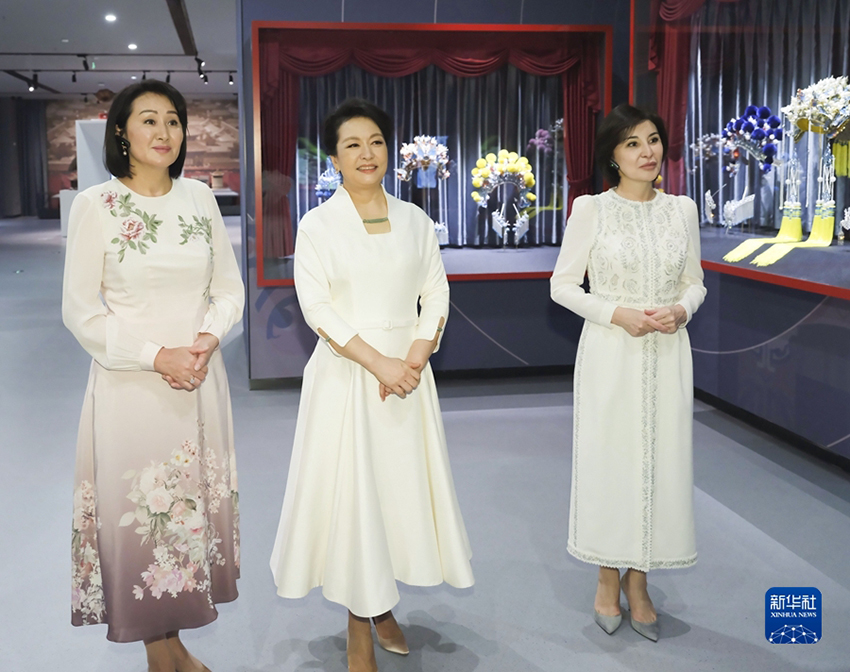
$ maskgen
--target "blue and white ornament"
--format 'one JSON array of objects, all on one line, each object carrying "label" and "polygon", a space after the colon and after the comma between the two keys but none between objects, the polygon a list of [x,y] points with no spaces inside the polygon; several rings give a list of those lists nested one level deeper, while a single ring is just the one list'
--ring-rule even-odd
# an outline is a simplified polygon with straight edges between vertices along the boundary
[{"label": "blue and white ornament", "polygon": [[732,175],[738,171],[738,160],[742,151],[758,160],[761,170],[765,173],[769,173],[777,159],[777,144],[782,138],[781,120],[766,106],[749,105],[740,117],[729,121],[721,133],[724,155],[729,162],[725,169]]}]

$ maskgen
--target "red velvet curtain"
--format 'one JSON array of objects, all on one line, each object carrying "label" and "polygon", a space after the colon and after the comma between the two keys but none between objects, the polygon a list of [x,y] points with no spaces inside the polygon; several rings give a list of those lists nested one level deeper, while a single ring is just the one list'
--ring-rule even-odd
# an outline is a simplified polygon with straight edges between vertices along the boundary
[{"label": "red velvet curtain", "polygon": [[259,55],[264,59],[261,69],[263,76],[261,80],[261,149],[263,160],[262,174],[254,178],[262,180],[263,248],[268,256],[282,257],[292,253],[294,249],[294,238],[288,194],[291,186],[290,167],[293,163],[297,147],[297,133],[289,133],[288,128],[297,128],[298,118],[299,77],[278,67],[279,51],[274,43]]},{"label": "red velvet curtain", "polygon": [[[653,25],[651,33],[649,70],[658,69],[657,87],[658,112],[667,125],[669,142],[665,173],[664,189],[668,193],[679,195],[686,192],[685,149],[685,129],[688,100],[688,82],[690,63],[691,26],[690,17],[704,6],[707,0],[655,0],[652,15]],[[716,0],[720,2],[736,2],[739,0]],[[663,23],[659,28],[658,19]]]},{"label": "red velvet curtain", "polygon": [[598,84],[599,78],[599,54],[586,43],[581,68],[573,68],[563,73],[564,107],[564,145],[567,168],[568,193],[567,206],[567,217],[571,213],[572,203],[577,196],[591,193],[594,162],[593,150],[595,135],[596,114],[601,110],[601,97]]},{"label": "red velvet curtain", "polygon": [[[578,34],[468,33],[441,33],[393,31],[343,31],[311,35],[312,31],[286,31],[267,29],[260,31],[259,48],[261,92],[261,140],[264,188],[263,219],[263,256],[282,257],[292,253],[294,246],[288,198],[288,178],[294,165],[297,148],[300,76],[325,76],[351,63],[377,76],[400,77],[412,74],[432,64],[456,76],[473,77],[485,75],[509,63],[528,73],[544,76],[563,75],[565,106],[564,143],[569,185],[569,207],[576,196],[590,192],[593,162],[592,149],[596,114],[600,109],[598,40],[594,36]],[[365,43],[377,45],[367,48],[360,46]]]}]

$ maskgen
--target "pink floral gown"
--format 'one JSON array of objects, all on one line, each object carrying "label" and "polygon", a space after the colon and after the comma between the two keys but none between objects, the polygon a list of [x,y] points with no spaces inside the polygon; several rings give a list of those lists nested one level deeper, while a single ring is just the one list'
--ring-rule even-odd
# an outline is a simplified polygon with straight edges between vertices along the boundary
[{"label": "pink floral gown", "polygon": [[119,642],[143,640],[177,630],[202,626],[217,618],[215,604],[236,599],[239,570],[238,500],[229,387],[220,351],[213,354],[205,382],[193,392],[172,389],[152,368],[159,347],[189,346],[200,331],[222,338],[243,314],[244,290],[237,263],[211,190],[196,180],[176,178],[168,195],[143,198],[116,180],[84,190],[75,198],[70,216],[63,291],[63,321],[93,359],[79,426],[72,535],[72,624],[108,623],[107,639]]}]

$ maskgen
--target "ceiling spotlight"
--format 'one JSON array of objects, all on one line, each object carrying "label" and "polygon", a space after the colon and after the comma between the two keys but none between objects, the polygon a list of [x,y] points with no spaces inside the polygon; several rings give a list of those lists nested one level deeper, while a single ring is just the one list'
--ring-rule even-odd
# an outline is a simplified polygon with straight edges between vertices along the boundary
[{"label": "ceiling spotlight", "polygon": [[65,38],[64,38],[60,41],[65,44],[69,43],[69,39]]},{"label": "ceiling spotlight", "polygon": [[228,82],[229,85],[233,85],[234,83],[233,77],[232,73],[229,73],[229,77]]},{"label": "ceiling spotlight", "polygon": [[76,83],[77,82],[77,78],[75,70],[72,74],[72,78],[71,79],[72,83]]},{"label": "ceiling spotlight", "polygon": [[171,80],[171,71],[168,71],[167,74],[166,79],[166,83],[169,84],[170,84]]},{"label": "ceiling spotlight", "polygon": [[146,79],[146,71],[143,71],[142,81],[145,81]]},{"label": "ceiling spotlight", "polygon": [[114,22],[118,19],[117,18],[114,14],[108,14],[104,17],[107,22]]},{"label": "ceiling spotlight", "polygon": [[132,43],[128,45],[128,48],[131,50],[135,50],[138,48],[136,44],[134,43]]},{"label": "ceiling spotlight", "polygon": [[137,78],[138,77],[134,75],[129,78],[132,80],[136,80]]},{"label": "ceiling spotlight", "polygon": [[205,73],[203,76],[203,80],[205,85],[209,83],[209,80],[207,75]]},{"label": "ceiling spotlight", "polygon": [[203,61],[200,57],[196,56],[195,57],[194,61],[195,60],[197,65],[199,69],[205,66],[206,64],[204,59]]},{"label": "ceiling spotlight", "polygon": [[89,102],[88,100],[88,96],[86,95],[84,95],[84,103],[88,103]]},{"label": "ceiling spotlight", "polygon": [[85,71],[88,71],[90,68],[89,63],[87,59],[87,56],[82,54],[78,54],[77,56],[82,59],[82,63]]},{"label": "ceiling spotlight", "polygon": [[38,87],[38,74],[34,72],[29,84],[28,89],[30,92],[34,92]]}]

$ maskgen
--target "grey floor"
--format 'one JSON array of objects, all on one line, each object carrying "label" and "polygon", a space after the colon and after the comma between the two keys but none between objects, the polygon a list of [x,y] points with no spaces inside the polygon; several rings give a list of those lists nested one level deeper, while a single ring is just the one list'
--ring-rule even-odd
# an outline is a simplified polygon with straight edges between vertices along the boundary
[{"label": "grey floor", "polygon": [[[405,659],[377,652],[382,672],[531,672],[647,670],[652,672],[850,670],[850,479],[845,475],[711,408],[698,403],[695,427],[695,496],[700,562],[691,570],[650,573],[650,592],[660,612],[662,640],[654,645],[625,626],[609,638],[590,619],[596,572],[566,554],[572,396],[569,379],[548,378],[498,382],[450,381],[439,385],[457,488],[475,552],[476,587],[469,590],[403,588],[397,612],[413,652]],[[144,672],[142,645],[107,643],[103,626],[72,629],[69,620],[69,541],[75,436],[89,359],[59,321],[60,292],[64,245],[56,223],[31,220],[0,221],[0,476],[0,631],[0,672],[33,671]],[[298,390],[248,391],[242,333],[234,333],[223,346],[232,388],[240,474],[243,551],[241,598],[221,608],[217,623],[185,634],[186,643],[216,672],[344,671],[344,611],[314,593],[300,601],[276,598],[268,564],[282,497],[298,401]],[[769,645],[764,638],[764,592],[772,586],[815,586],[823,592],[824,610],[823,640],[815,645]],[[237,222],[229,221],[233,237],[238,238]]]},{"label": "grey floor", "polygon": [[442,258],[447,274],[496,273],[551,272],[555,265],[560,248],[556,246],[540,246],[542,247],[504,248],[500,249],[450,248],[442,248]]}]

